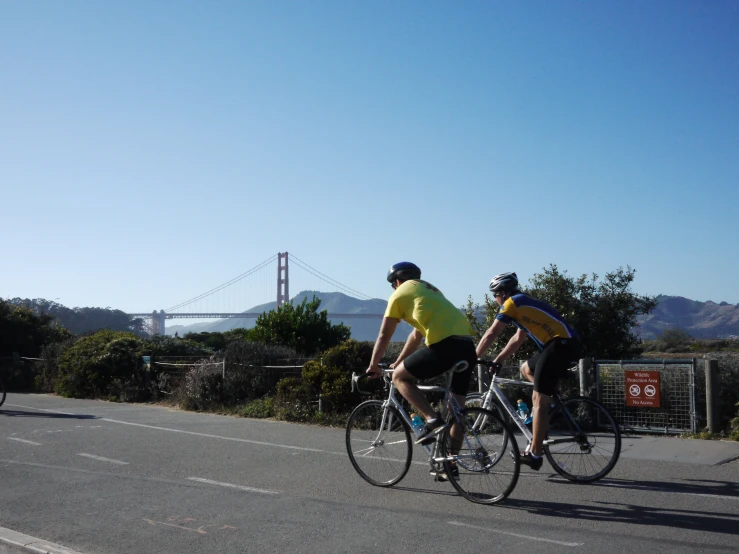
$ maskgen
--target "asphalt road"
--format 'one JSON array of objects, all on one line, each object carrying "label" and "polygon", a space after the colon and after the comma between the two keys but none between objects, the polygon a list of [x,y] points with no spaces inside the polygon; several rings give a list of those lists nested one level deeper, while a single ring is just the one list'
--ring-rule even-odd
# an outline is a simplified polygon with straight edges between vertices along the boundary
[{"label": "asphalt road", "polygon": [[371,487],[354,472],[344,449],[344,430],[183,412],[145,405],[130,405],[11,393],[0,411],[0,526],[85,553],[316,552],[328,553],[394,551],[469,552],[486,550],[568,552],[589,551],[612,552],[737,552],[739,543],[739,462],[711,465],[623,457],[610,475],[597,484],[579,485],[563,481],[546,464],[538,474],[524,468],[514,493],[502,505],[479,506],[460,497],[448,483],[434,483],[423,464],[415,464],[400,485],[389,489]]}]

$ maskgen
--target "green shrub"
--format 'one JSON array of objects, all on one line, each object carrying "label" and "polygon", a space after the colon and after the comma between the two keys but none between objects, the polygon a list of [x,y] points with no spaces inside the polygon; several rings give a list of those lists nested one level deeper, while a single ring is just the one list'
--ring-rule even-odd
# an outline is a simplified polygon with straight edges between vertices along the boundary
[{"label": "green shrub", "polygon": [[62,351],[59,357],[59,368],[57,376],[53,380],[54,391],[63,396],[77,398],[106,398],[111,397],[125,401],[133,401],[148,398],[150,392],[145,386],[145,378],[140,354],[141,342],[133,333],[104,330],[80,338]]},{"label": "green shrub", "polygon": [[313,406],[311,403],[310,393],[308,388],[304,386],[301,379],[293,377],[288,377],[278,381],[276,394],[273,400],[273,409],[276,418],[288,421],[311,421],[317,412],[317,401]]},{"label": "green shrub", "polygon": [[243,417],[252,418],[269,418],[274,416],[275,414],[273,407],[273,401],[272,397],[263,397],[265,398],[251,400],[244,405],[237,413]]},{"label": "green shrub", "polygon": [[[302,372],[302,379],[288,378],[281,380],[278,384],[274,404],[277,417],[291,421],[317,421],[325,419],[326,414],[344,413],[356,403],[356,396],[351,394],[351,371],[363,372],[369,364],[373,347],[368,343],[349,340],[340,345],[332,348],[320,354],[318,358],[309,361],[304,364]],[[317,409],[320,397],[322,412]]]}]

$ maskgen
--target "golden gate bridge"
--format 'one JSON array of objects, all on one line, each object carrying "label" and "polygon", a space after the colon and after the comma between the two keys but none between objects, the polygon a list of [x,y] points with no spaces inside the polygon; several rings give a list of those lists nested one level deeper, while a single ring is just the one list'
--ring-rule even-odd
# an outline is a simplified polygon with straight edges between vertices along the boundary
[{"label": "golden gate bridge", "polygon": [[[164,310],[127,314],[145,320],[152,334],[165,334],[165,320],[170,319],[194,319],[198,318],[211,319],[257,319],[267,308],[252,312],[238,310],[264,304],[267,298],[263,291],[276,283],[275,308],[290,301],[290,292],[291,277],[294,287],[301,291],[317,291],[319,287],[333,289],[325,292],[340,292],[348,296],[362,300],[373,300],[372,298],[341,283],[322,273],[293,255],[288,260],[288,252],[280,252],[240,275],[222,284],[199,295]],[[328,317],[340,319],[381,319],[383,314],[361,310],[353,313],[327,313]],[[268,274],[273,271],[276,261],[276,279]],[[290,261],[295,271],[290,275]]]}]

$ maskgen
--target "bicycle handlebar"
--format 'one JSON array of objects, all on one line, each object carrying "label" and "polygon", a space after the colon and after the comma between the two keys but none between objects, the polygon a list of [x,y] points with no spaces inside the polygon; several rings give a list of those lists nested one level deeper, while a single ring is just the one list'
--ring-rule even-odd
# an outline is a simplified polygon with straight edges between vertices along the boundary
[{"label": "bicycle handlebar", "polygon": [[[356,372],[352,372],[351,383],[351,390],[352,394],[355,390],[361,395],[371,395],[371,393],[361,389],[359,382],[362,379],[369,379],[370,375],[366,373],[358,374]],[[378,378],[381,376],[385,378],[389,375],[394,371],[387,363],[381,363],[377,365],[381,368],[382,372]]]},{"label": "bicycle handlebar", "polygon": [[485,366],[493,373],[497,373],[503,366],[503,364],[487,359],[478,359],[477,364]]}]

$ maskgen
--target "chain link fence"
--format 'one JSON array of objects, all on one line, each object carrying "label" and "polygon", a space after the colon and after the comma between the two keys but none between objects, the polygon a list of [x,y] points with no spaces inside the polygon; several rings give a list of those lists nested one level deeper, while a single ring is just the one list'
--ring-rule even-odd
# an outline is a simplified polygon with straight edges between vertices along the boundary
[{"label": "chain link fence", "polygon": [[[635,431],[669,433],[695,432],[698,427],[698,415],[696,409],[696,368],[697,364],[695,359],[678,359],[648,360],[595,360],[594,365],[598,399],[610,412],[623,429]],[[626,371],[658,372],[660,377],[660,407],[643,407],[627,406]]]}]

